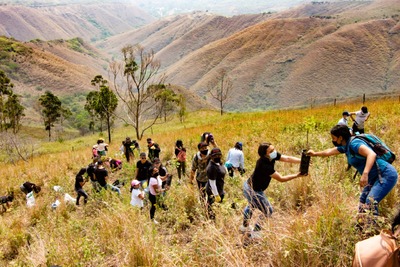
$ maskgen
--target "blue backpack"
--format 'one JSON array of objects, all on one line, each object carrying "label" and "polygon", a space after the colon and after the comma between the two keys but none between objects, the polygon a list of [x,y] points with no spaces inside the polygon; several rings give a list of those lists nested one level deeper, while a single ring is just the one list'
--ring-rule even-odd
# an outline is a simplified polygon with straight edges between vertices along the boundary
[{"label": "blue backpack", "polygon": [[376,136],[372,134],[360,134],[355,136],[351,137],[350,142],[355,139],[360,139],[364,141],[377,155],[378,158],[382,159],[391,164],[393,163],[396,158],[396,156],[390,149],[387,145]]},{"label": "blue backpack", "polygon": [[[376,153],[377,157],[378,158],[382,159],[391,164],[393,163],[396,158],[396,156],[385,143],[376,136],[372,134],[359,134],[350,138],[350,142],[356,138],[362,140]],[[382,183],[382,181],[381,172],[378,164],[376,164],[378,172],[379,181]],[[353,156],[357,154],[353,151],[350,151]]]}]

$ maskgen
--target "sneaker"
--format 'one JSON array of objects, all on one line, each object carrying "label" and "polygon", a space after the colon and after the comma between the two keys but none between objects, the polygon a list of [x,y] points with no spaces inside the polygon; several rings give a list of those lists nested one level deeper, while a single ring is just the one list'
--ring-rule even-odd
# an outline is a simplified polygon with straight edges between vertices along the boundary
[{"label": "sneaker", "polygon": [[155,224],[159,224],[159,222],[154,219],[153,220],[154,225]]},{"label": "sneaker", "polygon": [[242,224],[239,228],[239,231],[243,233],[254,231],[253,230],[251,226],[247,226],[247,227],[243,225]]}]

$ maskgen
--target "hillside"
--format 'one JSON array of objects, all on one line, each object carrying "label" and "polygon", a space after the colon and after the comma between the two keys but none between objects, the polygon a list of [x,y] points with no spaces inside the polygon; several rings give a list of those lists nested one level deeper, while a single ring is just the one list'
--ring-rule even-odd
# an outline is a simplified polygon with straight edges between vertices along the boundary
[{"label": "hillside", "polygon": [[0,35],[11,37],[21,41],[28,41],[34,39],[48,40],[59,39],[68,39],[80,37],[87,41],[94,41],[145,25],[153,20],[151,16],[136,6],[128,3],[99,3],[93,2],[91,3],[81,4],[77,3],[73,4],[46,4],[35,6],[30,6],[14,4],[8,4],[0,5]]},{"label": "hillside", "polygon": [[[0,178],[1,195],[6,195],[9,190],[15,190],[15,199],[10,210],[0,215],[0,266],[96,266],[100,267],[161,266],[229,266],[330,267],[351,266],[355,243],[391,226],[388,222],[399,207],[399,183],[379,204],[380,217],[375,217],[375,226],[360,228],[357,219],[360,175],[353,179],[354,169],[346,171],[347,163],[344,154],[326,158],[312,158],[309,175],[282,184],[273,178],[265,193],[273,208],[272,216],[265,218],[255,209],[250,225],[260,222],[262,229],[257,239],[249,240],[239,230],[247,202],[243,194],[243,185],[254,170],[258,157],[257,150],[260,142],[271,142],[277,151],[285,155],[300,157],[301,150],[308,145],[313,149],[320,150],[332,147],[329,131],[338,120],[343,110],[357,111],[363,103],[359,101],[339,105],[293,110],[227,114],[221,117],[218,112],[196,112],[189,114],[184,124],[177,119],[149,130],[140,144],[143,152],[147,152],[145,138],[150,137],[160,145],[162,161],[173,176],[171,189],[166,193],[164,200],[169,210],[156,209],[155,218],[160,224],[153,223],[149,217],[149,203],[142,210],[131,206],[130,182],[135,172],[135,165],[127,163],[118,153],[120,142],[132,134],[132,127],[123,127],[113,132],[115,142],[110,145],[108,154],[123,161],[123,169],[109,174],[109,184],[118,179],[127,183],[121,188],[121,197],[110,190],[95,193],[89,181],[82,187],[89,195],[88,204],[77,206],[64,200],[66,192],[75,199],[74,183],[77,172],[91,162],[90,149],[100,135],[96,134],[62,142],[43,143],[32,147],[31,153],[36,154],[26,162],[2,163]],[[211,131],[222,151],[224,160],[229,149],[238,141],[243,142],[246,172],[243,177],[237,174],[232,178],[225,175],[224,202],[212,204],[217,219],[209,220],[196,185],[191,184],[186,176],[179,184],[172,156],[175,140],[182,139],[187,151],[187,172],[190,172],[190,160],[196,152],[201,133]],[[366,124],[366,131],[374,133],[384,140],[396,154],[400,154],[399,128],[400,120],[400,106],[397,98],[378,101],[366,101],[371,117]],[[36,204],[28,209],[25,196],[18,187],[27,180],[42,186],[41,192],[34,195]],[[277,161],[274,168],[282,175],[297,174],[300,165]],[[62,203],[55,209],[51,206],[57,199]],[[393,165],[399,170],[400,161],[396,160]],[[62,191],[55,191],[53,186],[61,186]]]},{"label": "hillside", "polygon": [[[71,52],[71,43],[58,40],[47,43],[36,39],[31,42],[34,47],[70,62],[62,65],[67,73],[74,73],[79,66],[86,66],[84,72],[80,72],[77,77],[86,75],[85,72],[106,74],[110,56],[115,59],[120,57],[120,49],[127,44],[141,43],[146,49],[153,49],[161,63],[162,69],[167,75],[167,83],[188,88],[191,94],[195,94],[209,102],[207,105],[217,105],[210,95],[204,95],[208,84],[221,69],[225,69],[233,83],[233,90],[226,106],[227,110],[236,111],[283,108],[338,101],[363,95],[397,94],[399,90],[400,46],[400,2],[393,0],[377,0],[373,1],[316,1],[277,13],[267,13],[227,17],[215,15],[208,12],[194,12],[172,16],[157,20],[135,30],[131,19],[117,28],[104,40],[93,43],[97,49],[90,48],[86,39],[96,40],[91,37],[99,32],[93,28],[90,32],[81,32],[67,31],[84,36],[73,40],[84,40],[78,49]],[[69,92],[81,91],[83,78],[61,85],[63,79],[67,83],[74,75],[56,78],[42,79],[44,74],[34,71],[27,73],[17,67],[12,73],[21,88],[44,88],[45,80],[49,80],[50,88],[67,88]],[[80,5],[76,3],[65,6],[61,4],[35,7],[28,9],[43,12],[51,9],[52,15],[70,20],[72,24],[66,23],[66,29],[72,25],[77,26],[75,16],[65,16],[64,11],[73,12],[72,8]],[[124,18],[120,12],[126,3],[110,7],[111,3],[102,2],[95,10],[99,15],[103,9],[109,10],[113,17]],[[0,9],[29,8],[16,5],[4,5]],[[40,21],[47,16],[41,14],[27,17]],[[86,3],[77,16],[82,16],[83,12],[94,4]],[[103,22],[118,25],[118,21],[106,18]],[[43,33],[48,31],[38,26],[34,26],[37,31]],[[34,70],[33,61],[25,66]],[[38,80],[38,84],[34,85],[30,80]],[[53,25],[49,22],[40,25]],[[28,77],[36,74],[37,78]],[[97,18],[93,13],[90,17]],[[132,12],[126,7],[127,12]]]},{"label": "hillside", "polygon": [[192,52],[197,50],[210,43],[229,36],[252,25],[265,20],[268,18],[268,14],[243,15],[231,17],[230,18],[203,12],[194,12],[189,14],[185,14],[167,17],[135,30],[129,31],[106,39],[106,40],[97,42],[96,46],[114,56],[118,55],[122,47],[128,44],[134,44],[139,43],[148,49],[153,49],[157,54],[157,58],[162,62],[162,68],[165,68],[181,59]]},{"label": "hillside", "polygon": [[[223,39],[213,42],[183,58],[168,69],[167,74],[171,82],[184,86],[202,95],[209,80],[214,78],[219,69],[226,69],[234,84],[231,102],[226,106],[232,110],[267,109],[309,104],[313,101],[331,101],[335,98],[341,99],[364,94],[397,92],[400,85],[398,76],[400,57],[399,11],[400,2],[378,1],[380,5],[371,2],[355,5],[349,1],[347,8],[341,7],[340,14],[329,13],[330,18],[343,15],[343,20],[340,24],[337,19],[329,18],[322,13],[317,16],[302,18],[272,18]],[[344,24],[344,21],[349,21],[349,14],[369,14],[375,18],[377,8],[381,11],[381,19],[373,19]],[[320,9],[320,5],[310,5],[300,10],[308,10],[310,15],[313,7]],[[384,13],[388,8],[387,4],[391,7],[392,13]]]}]

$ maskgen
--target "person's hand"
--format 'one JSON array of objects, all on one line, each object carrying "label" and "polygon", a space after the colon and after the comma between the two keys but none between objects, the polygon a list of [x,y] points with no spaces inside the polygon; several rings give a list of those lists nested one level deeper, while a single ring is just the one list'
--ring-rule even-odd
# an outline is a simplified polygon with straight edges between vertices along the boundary
[{"label": "person's hand", "polygon": [[308,176],[308,173],[303,174],[300,172],[298,173],[297,174],[297,178],[300,177]]},{"label": "person's hand", "polygon": [[360,185],[361,187],[365,187],[368,183],[368,174],[364,173],[366,174],[363,173],[360,179]]},{"label": "person's hand", "polygon": [[217,203],[221,203],[222,201],[221,197],[219,195],[215,195],[217,196],[214,196],[214,198]]},{"label": "person's hand", "polygon": [[316,152],[312,150],[308,150],[306,153],[307,156],[316,156]]}]

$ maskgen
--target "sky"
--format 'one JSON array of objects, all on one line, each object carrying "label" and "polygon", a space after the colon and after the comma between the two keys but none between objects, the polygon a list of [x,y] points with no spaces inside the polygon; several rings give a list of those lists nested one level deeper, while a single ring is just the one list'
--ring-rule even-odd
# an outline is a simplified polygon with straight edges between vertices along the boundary
[{"label": "sky", "polygon": [[181,13],[186,13],[196,11],[200,11],[229,16],[250,13],[277,12],[304,3],[310,2],[313,0],[231,0],[153,0],[2,0],[1,3],[7,3],[31,5],[34,3],[35,5],[42,4],[51,5],[55,4],[88,3],[116,2],[131,3],[136,5],[155,17],[163,17],[171,15],[175,15]]}]

